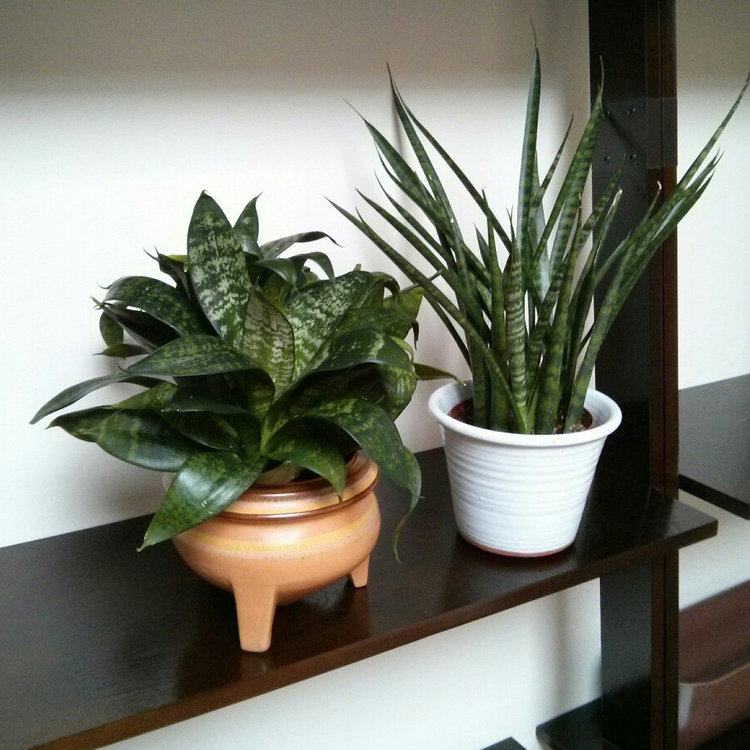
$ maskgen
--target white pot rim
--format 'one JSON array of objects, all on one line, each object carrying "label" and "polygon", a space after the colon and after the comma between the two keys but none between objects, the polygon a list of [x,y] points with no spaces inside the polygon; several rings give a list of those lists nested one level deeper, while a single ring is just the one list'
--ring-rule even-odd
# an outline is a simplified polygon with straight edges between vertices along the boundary
[{"label": "white pot rim", "polygon": [[622,413],[616,402],[604,394],[593,389],[589,389],[585,400],[585,407],[594,417],[594,425],[588,429],[577,432],[556,434],[533,434],[529,435],[496,431],[471,425],[449,416],[450,410],[457,404],[471,398],[473,391],[473,385],[471,381],[451,382],[438,388],[428,399],[428,409],[441,426],[470,438],[498,444],[543,448],[582,444],[605,438],[617,429],[622,419]]}]

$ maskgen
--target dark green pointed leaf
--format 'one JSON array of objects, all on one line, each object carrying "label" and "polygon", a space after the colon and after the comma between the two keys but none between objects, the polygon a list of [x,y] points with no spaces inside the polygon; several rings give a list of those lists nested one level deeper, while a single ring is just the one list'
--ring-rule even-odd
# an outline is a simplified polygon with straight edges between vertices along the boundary
[{"label": "dark green pointed leaf", "polygon": [[314,241],[325,238],[330,240],[335,244],[339,244],[329,235],[320,231],[311,231],[297,234],[271,241],[263,244],[260,249],[260,253],[263,258],[270,259],[275,258],[290,247],[297,243],[302,243]]},{"label": "dark green pointed leaf", "polygon": [[248,416],[250,413],[247,408],[231,403],[194,391],[180,388],[170,400],[162,407],[164,411],[185,412],[211,412],[215,414],[234,415],[243,415]]},{"label": "dark green pointed leaf", "polygon": [[113,405],[112,408],[134,410],[148,410],[157,411],[162,410],[167,407],[178,392],[178,387],[171,383],[167,382],[158,382],[157,384],[146,390]]},{"label": "dark green pointed leaf", "polygon": [[241,449],[241,443],[239,435],[232,425],[225,419],[218,415],[205,412],[186,412],[168,411],[161,414],[162,419],[171,427],[181,434],[200,445],[217,450],[238,453]]},{"label": "dark green pointed leaf", "polygon": [[107,452],[121,460],[149,469],[163,471],[176,471],[192,455],[201,448],[170,427],[155,413],[144,411],[131,411],[124,410],[115,412],[100,425],[97,444]]},{"label": "dark green pointed leaf", "polygon": [[188,260],[187,255],[165,255],[157,252],[156,258],[160,270],[171,278],[189,299],[192,299],[192,290],[187,273],[187,266]]},{"label": "dark green pointed leaf", "polygon": [[254,270],[259,273],[260,269],[271,272],[280,277],[283,282],[291,287],[297,288],[302,286],[304,282],[304,277],[298,265],[294,263],[292,259],[288,258],[272,258],[258,261],[253,264]]},{"label": "dark green pointed leaf", "polygon": [[314,251],[312,252],[295,254],[292,259],[297,264],[302,268],[308,263],[314,263],[322,270],[328,279],[333,280],[336,276],[330,260],[326,254],[322,252]]},{"label": "dark green pointed leaf", "polygon": [[246,205],[234,226],[234,233],[241,246],[243,251],[253,256],[260,257],[260,251],[258,242],[259,224],[259,220],[257,210],[257,201],[260,196],[256,196]]},{"label": "dark green pointed leaf", "polygon": [[459,378],[450,372],[431,366],[415,362],[414,365],[415,373],[420,381],[425,381],[441,379],[451,379],[460,382]]},{"label": "dark green pointed leaf", "polygon": [[[415,286],[407,290],[400,291],[399,293],[385,299],[383,303],[384,309],[396,311],[401,316],[403,321],[400,325],[387,328],[387,331],[402,338],[406,337],[411,329],[416,327],[416,321],[424,294],[424,290],[420,286]],[[410,321],[407,327],[406,320]],[[415,329],[415,342],[417,337]]]},{"label": "dark green pointed leaf", "polygon": [[204,313],[221,337],[231,346],[239,346],[243,333],[246,307],[250,291],[250,281],[242,248],[223,212],[213,199],[204,192],[197,201],[191,220],[188,235],[188,272],[199,303]]},{"label": "dark green pointed leaf", "polygon": [[109,302],[120,302],[128,307],[137,309],[150,315],[183,335],[187,335],[207,332],[202,319],[190,305],[186,297],[174,287],[159,280],[142,276],[120,278],[109,287],[105,300]]},{"label": "dark green pointed leaf", "polygon": [[177,337],[174,329],[158,320],[151,315],[138,310],[131,310],[120,304],[102,303],[102,312],[109,317],[138,343],[149,351],[153,350]]},{"label": "dark green pointed leaf", "polygon": [[103,312],[99,319],[99,328],[102,338],[108,349],[116,347],[123,344],[123,330],[110,316]]},{"label": "dark green pointed leaf", "polygon": [[404,369],[391,367],[387,365],[375,365],[383,393],[383,397],[377,401],[388,413],[391,419],[395,420],[411,400],[417,384],[418,378],[414,369]]},{"label": "dark green pointed leaf", "polygon": [[106,356],[119,359],[124,359],[136,356],[140,356],[149,353],[144,347],[135,344],[121,343],[107,348],[98,354],[102,356]]},{"label": "dark green pointed leaf", "polygon": [[348,368],[367,363],[389,365],[390,367],[413,372],[411,361],[406,351],[391,337],[379,331],[371,329],[361,329],[348,332],[332,341],[327,358],[316,368],[316,372],[322,372]]},{"label": "dark green pointed leaf", "polygon": [[101,429],[101,424],[113,414],[111,409],[104,407],[95,407],[58,416],[50,423],[49,427],[59,427],[72,436],[87,442],[97,442]]},{"label": "dark green pointed leaf", "polygon": [[268,374],[277,390],[284,390],[291,382],[294,374],[295,338],[291,324],[281,312],[258,293],[252,296],[248,304],[244,332],[240,347],[243,354]]},{"label": "dark green pointed leaf", "polygon": [[222,511],[238,498],[254,481],[264,468],[265,462],[262,458],[243,460],[232,454],[224,453],[199,453],[190,457],[181,468],[169,488],[159,509],[148,527],[141,549],[165,540],[197,525]]},{"label": "dark green pointed leaf", "polygon": [[387,305],[391,298],[383,301],[383,306],[375,305],[368,305],[349,311],[341,322],[337,330],[339,334],[360,329],[371,329],[400,338],[405,338],[414,323],[414,318],[408,311],[393,305]]},{"label": "dark green pointed leaf", "polygon": [[328,346],[340,322],[349,310],[359,307],[375,283],[374,278],[369,274],[359,271],[354,271],[336,279],[335,283],[317,282],[307,287],[294,297],[287,307],[286,316],[294,332],[295,344],[295,378],[299,378],[324,357]]},{"label": "dark green pointed leaf", "polygon": [[130,373],[119,373],[114,375],[102,376],[86,380],[65,389],[52,398],[41,407],[31,420],[32,424],[52,413],[68,406],[94,391],[112,384],[125,382],[140,385],[152,385],[155,381],[148,378],[136,377]]},{"label": "dark green pointed leaf", "polygon": [[134,375],[188,376],[215,374],[251,369],[257,366],[238,351],[217,337],[206,335],[196,335],[176,339],[160,348],[145,358],[128,367],[128,372]]},{"label": "dark green pointed leaf", "polygon": [[407,456],[408,452],[402,443],[399,433],[388,414],[382,407],[362,399],[343,398],[330,401],[307,411],[305,416],[330,421],[350,435],[378,464],[382,470],[400,486],[415,495],[419,495],[421,484],[419,470],[415,471]]},{"label": "dark green pointed leaf", "polygon": [[283,428],[272,436],[263,447],[264,454],[278,461],[288,461],[299,465],[326,479],[339,494],[343,491],[346,479],[346,464],[337,445],[327,441],[320,435],[308,429],[306,434],[304,420],[298,420],[286,424]]}]

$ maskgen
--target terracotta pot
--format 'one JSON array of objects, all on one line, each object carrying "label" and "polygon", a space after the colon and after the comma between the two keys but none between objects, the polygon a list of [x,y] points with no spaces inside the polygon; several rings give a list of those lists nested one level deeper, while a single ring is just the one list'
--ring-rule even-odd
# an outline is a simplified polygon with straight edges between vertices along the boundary
[{"label": "terracotta pot", "polygon": [[349,465],[345,490],[341,500],[327,481],[320,479],[292,483],[282,487],[252,487],[222,513],[173,539],[175,546],[185,562],[201,577],[234,594],[242,650],[261,652],[269,648],[276,605],[291,603],[348,575],[356,587],[366,586],[368,576],[369,557],[379,534],[380,516],[374,491],[379,475],[378,466],[363,453],[357,453]]},{"label": "terracotta pot", "polygon": [[472,383],[452,383],[441,387],[432,394],[428,404],[429,410],[442,427],[454,512],[459,532],[467,541],[487,551],[510,556],[532,557],[552,554],[571,546],[576,536],[601,450],[607,436],[616,429],[621,420],[621,412],[616,403],[600,392],[589,390],[584,404],[594,420],[590,428],[578,432],[548,435],[525,435],[495,431],[474,426],[451,416],[454,407],[472,398]]}]

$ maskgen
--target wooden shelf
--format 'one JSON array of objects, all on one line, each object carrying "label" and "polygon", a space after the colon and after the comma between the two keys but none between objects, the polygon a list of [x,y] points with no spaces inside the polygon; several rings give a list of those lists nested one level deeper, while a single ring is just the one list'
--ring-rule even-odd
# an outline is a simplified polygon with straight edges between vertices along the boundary
[{"label": "wooden shelf", "polygon": [[682,489],[741,517],[750,520],[750,374],[681,390],[679,394],[679,482]]},{"label": "wooden shelf", "polygon": [[505,739],[507,740],[496,743],[491,746],[483,749],[485,750],[526,750],[517,741],[512,738]]},{"label": "wooden shelf", "polygon": [[[618,750],[617,746],[601,738],[601,708],[600,701],[596,700],[541,725],[537,729],[537,735],[540,741],[551,750]],[[744,750],[750,746],[750,720],[746,720],[715,738],[701,745],[697,750]]]},{"label": "wooden shelf", "polygon": [[477,550],[458,537],[452,517],[442,449],[419,455],[424,473],[424,497],[401,538],[403,565],[393,560],[389,536],[407,503],[403,492],[384,479],[378,491],[385,529],[373,556],[369,587],[358,591],[343,581],[277,612],[271,651],[258,656],[239,650],[232,597],[198,579],[184,566],[169,543],[136,553],[147,519],[137,519],[0,549],[0,749],[5,750],[32,747],[81,749],[102,746],[249,698],[433,634],[638,564],[716,533],[716,521],[689,507],[601,471],[574,548],[539,560],[505,559]]}]

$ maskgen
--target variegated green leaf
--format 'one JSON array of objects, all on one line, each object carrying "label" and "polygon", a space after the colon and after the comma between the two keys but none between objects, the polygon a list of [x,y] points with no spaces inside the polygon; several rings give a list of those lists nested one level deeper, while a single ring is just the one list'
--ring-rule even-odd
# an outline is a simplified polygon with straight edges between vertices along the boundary
[{"label": "variegated green leaf", "polygon": [[134,395],[113,405],[112,408],[134,410],[148,410],[159,411],[167,408],[179,390],[177,386],[168,382],[160,382],[148,389]]},{"label": "variegated green leaf", "polygon": [[348,433],[376,462],[384,473],[391,477],[398,485],[407,490],[413,495],[418,496],[421,488],[421,475],[407,458],[408,452],[403,445],[398,431],[386,411],[381,407],[362,399],[343,398],[330,401],[308,411],[306,417],[329,421]]},{"label": "variegated green leaf", "polygon": [[[388,413],[391,419],[396,419],[410,402],[416,387],[419,378],[415,368],[407,369],[396,368],[385,365],[376,365],[376,370],[379,375],[383,396],[378,402]],[[443,379],[447,375],[443,373],[439,376]]]},{"label": "variegated green leaf", "polygon": [[59,427],[72,436],[87,442],[97,442],[103,422],[113,414],[112,409],[105,407],[93,407],[95,408],[81,410],[64,414],[57,417],[50,423],[50,427]]},{"label": "variegated green leaf", "polygon": [[297,243],[304,243],[326,238],[335,244],[339,244],[329,235],[320,231],[312,231],[297,234],[271,241],[263,244],[260,249],[260,253],[263,258],[269,259],[276,258],[287,249]]},{"label": "variegated green leaf", "polygon": [[253,272],[258,273],[268,271],[276,275],[286,284],[293,288],[299,288],[303,286],[305,281],[305,277],[301,270],[300,265],[295,263],[292,258],[272,258],[265,260],[259,260],[253,263]]},{"label": "variegated green leaf", "polygon": [[316,368],[316,372],[322,372],[349,368],[368,363],[386,365],[413,373],[413,369],[409,355],[389,336],[381,331],[369,329],[353,330],[336,338],[329,348],[327,358]]},{"label": "variegated green leaf", "polygon": [[325,253],[317,251],[295,254],[293,257],[294,262],[300,264],[300,267],[304,267],[307,263],[312,263],[318,266],[324,273],[327,278],[331,280],[335,279],[335,274],[332,263]]},{"label": "variegated green leaf", "polygon": [[407,309],[391,304],[392,298],[388,297],[382,304],[371,304],[349,311],[337,329],[339,334],[360,329],[370,329],[382,332],[402,339],[406,337],[413,326],[417,314],[411,314]]},{"label": "variegated green leaf", "polygon": [[156,258],[160,270],[172,279],[175,283],[192,302],[193,298],[193,291],[188,277],[187,270],[188,259],[186,255],[182,254],[178,255],[165,255],[157,252]]},{"label": "variegated green leaf", "polygon": [[295,361],[295,379],[299,378],[323,359],[339,324],[349,310],[359,307],[375,282],[369,273],[354,271],[337,278],[334,283],[322,282],[314,283],[304,289],[291,300],[286,310],[286,316],[294,331]]},{"label": "variegated green leaf", "polygon": [[132,375],[179,376],[191,376],[230,372],[251,369],[258,366],[244,355],[217,337],[206,335],[183,336],[158,349],[148,356],[130,366],[127,371]]},{"label": "variegated green leaf", "polygon": [[257,201],[260,196],[256,196],[246,205],[233,228],[235,236],[239,242],[244,252],[256,257],[261,257],[258,241],[259,225],[259,220],[257,210]]},{"label": "variegated green leaf", "polygon": [[170,427],[155,413],[144,411],[132,411],[122,410],[115,412],[100,425],[96,441],[99,446],[112,455],[124,461],[149,469],[161,471],[176,471],[192,455],[199,450],[199,446],[192,442]]},{"label": "variegated green leaf", "polygon": [[102,356],[106,356],[119,359],[127,359],[135,356],[139,356],[149,353],[144,347],[134,344],[122,343],[108,347],[99,353]]},{"label": "variegated green leaf", "polygon": [[242,248],[222,210],[211,197],[204,192],[196,202],[188,233],[188,249],[189,275],[202,310],[217,332],[230,346],[239,347],[243,334],[246,308],[250,292],[250,281]]},{"label": "variegated green leaf", "polygon": [[259,457],[252,460],[240,459],[233,453],[197,453],[190,457],[180,469],[169,488],[159,509],[148,527],[141,549],[165,540],[197,525],[217,514],[233,502],[249,487],[264,468],[266,462]]},{"label": "variegated green leaf", "polygon": [[320,434],[316,434],[311,430],[306,430],[302,420],[296,420],[288,423],[271,437],[263,447],[264,454],[280,462],[291,462],[299,465],[328,480],[339,494],[343,491],[346,479],[346,465],[338,446],[325,440]]},{"label": "variegated green leaf", "polygon": [[99,328],[102,338],[108,349],[119,346],[123,344],[123,329],[108,315],[103,311],[99,319]]},{"label": "variegated green leaf", "polygon": [[113,375],[102,376],[86,380],[65,389],[52,398],[41,407],[31,420],[32,424],[54,412],[71,405],[90,393],[94,391],[112,384],[125,382],[140,385],[154,385],[156,381],[142,377],[136,377],[130,373],[120,373]]},{"label": "variegated green leaf", "polygon": [[169,411],[161,413],[162,419],[171,427],[181,434],[200,445],[217,450],[238,453],[241,449],[241,443],[239,435],[232,425],[226,419],[219,415],[205,412],[185,412]]},{"label": "variegated green leaf", "polygon": [[179,388],[168,402],[161,407],[164,411],[187,412],[210,412],[215,414],[248,416],[250,412],[247,408],[202,393],[197,391]]},{"label": "variegated green leaf", "polygon": [[[396,294],[385,299],[383,303],[383,309],[397,311],[401,322],[395,325],[390,325],[384,330],[405,339],[411,329],[415,328],[415,342],[418,337],[415,322],[419,312],[424,294],[424,290],[418,286],[414,286],[407,290],[403,290]],[[407,326],[406,320],[410,321]]]},{"label": "variegated green leaf", "polygon": [[290,384],[294,375],[295,357],[295,337],[292,326],[283,313],[263,298],[260,294],[256,293],[251,298],[247,307],[244,333],[240,346],[242,353],[269,375],[277,390],[282,391]]},{"label": "variegated green leaf", "polygon": [[117,325],[131,336],[137,344],[142,345],[147,351],[151,351],[174,339],[177,335],[174,329],[158,320],[151,315],[138,310],[132,310],[119,303],[108,303],[102,302],[100,306],[103,314],[109,317]]},{"label": "variegated green leaf", "polygon": [[105,298],[106,302],[120,302],[129,307],[137,309],[150,315],[169,326],[182,335],[187,335],[207,332],[203,321],[182,293],[175,288],[159,280],[142,276],[123,277],[116,281],[109,287]]}]

